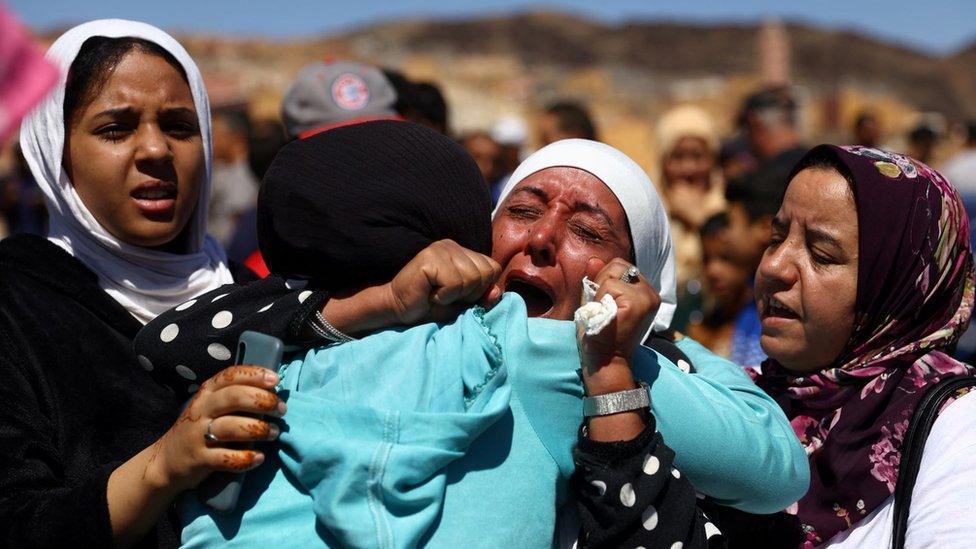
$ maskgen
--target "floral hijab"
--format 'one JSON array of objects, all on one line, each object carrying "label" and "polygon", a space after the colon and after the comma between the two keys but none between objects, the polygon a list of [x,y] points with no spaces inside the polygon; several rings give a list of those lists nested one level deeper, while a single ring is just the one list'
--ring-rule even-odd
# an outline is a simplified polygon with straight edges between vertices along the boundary
[{"label": "floral hijab", "polygon": [[950,357],[951,350],[969,323],[974,301],[974,271],[968,219],[956,190],[938,172],[908,157],[867,147],[821,145],[807,154],[833,153],[852,175],[859,227],[859,257],[854,329],[847,346],[833,366],[810,376],[796,377],[772,360],[766,360],[757,383],[781,403],[811,460],[811,487],[795,508],[807,534],[808,545],[819,545],[867,516],[895,492],[903,439],[908,423],[926,388],[949,376],[974,374],[973,368]]}]

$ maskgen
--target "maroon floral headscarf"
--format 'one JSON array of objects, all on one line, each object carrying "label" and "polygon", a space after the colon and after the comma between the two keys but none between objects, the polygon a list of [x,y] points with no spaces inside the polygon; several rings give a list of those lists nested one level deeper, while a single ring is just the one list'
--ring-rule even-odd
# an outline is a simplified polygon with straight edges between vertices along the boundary
[{"label": "maroon floral headscarf", "polygon": [[757,383],[781,403],[811,460],[811,487],[794,509],[806,529],[808,546],[820,544],[867,516],[895,492],[903,439],[909,420],[927,387],[950,375],[973,375],[973,368],[952,358],[948,353],[969,323],[974,300],[974,272],[968,220],[957,192],[938,172],[908,157],[871,148],[821,145],[807,154],[832,154],[851,172],[858,214],[859,232],[858,280],[853,334],[834,366],[810,376],[796,377],[771,359],[766,361]]}]

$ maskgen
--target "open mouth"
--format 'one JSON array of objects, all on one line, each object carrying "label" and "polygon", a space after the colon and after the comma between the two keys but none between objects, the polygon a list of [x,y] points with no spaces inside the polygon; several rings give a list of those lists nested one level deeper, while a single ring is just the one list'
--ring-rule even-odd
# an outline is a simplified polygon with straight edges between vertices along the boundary
[{"label": "open mouth", "polygon": [[550,312],[554,305],[554,299],[547,290],[532,283],[532,282],[520,279],[511,279],[506,282],[505,291],[513,292],[521,296],[526,304],[528,317],[539,317],[544,316]]},{"label": "open mouth", "polygon": [[766,301],[766,305],[763,312],[763,318],[773,318],[796,319],[800,318],[798,314],[790,308],[774,297],[769,297]]},{"label": "open mouth", "polygon": [[164,213],[169,211],[175,206],[177,194],[177,188],[175,184],[166,182],[157,181],[141,185],[132,191],[130,196],[134,199],[140,209],[147,213]]}]

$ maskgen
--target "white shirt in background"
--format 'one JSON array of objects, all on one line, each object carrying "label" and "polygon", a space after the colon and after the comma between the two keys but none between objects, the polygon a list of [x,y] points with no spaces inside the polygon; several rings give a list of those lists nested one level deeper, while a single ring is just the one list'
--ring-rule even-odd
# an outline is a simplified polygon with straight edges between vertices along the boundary
[{"label": "white shirt in background", "polygon": [[957,154],[947,161],[941,171],[946,178],[954,185],[961,195],[972,195],[976,194],[976,149],[968,148]]}]

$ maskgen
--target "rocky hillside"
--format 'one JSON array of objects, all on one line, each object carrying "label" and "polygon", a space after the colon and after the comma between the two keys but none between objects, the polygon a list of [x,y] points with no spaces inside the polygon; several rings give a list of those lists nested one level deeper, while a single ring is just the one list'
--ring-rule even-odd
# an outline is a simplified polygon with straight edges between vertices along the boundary
[{"label": "rocky hillside", "polygon": [[281,94],[299,68],[310,61],[330,57],[348,57],[400,69],[413,78],[430,80],[443,86],[452,108],[452,125],[459,130],[488,127],[502,114],[519,114],[530,118],[539,106],[560,96],[584,100],[594,111],[605,138],[648,163],[653,162],[653,119],[670,106],[683,102],[695,102],[715,114],[720,126],[727,129],[742,97],[761,83],[771,48],[802,94],[805,126],[812,139],[841,139],[858,111],[867,106],[879,111],[892,136],[902,133],[921,112],[939,112],[951,121],[976,116],[976,43],[951,56],[937,57],[859,34],[790,23],[778,27],[779,42],[765,44],[761,25],[642,22],[609,25],[561,13],[530,13],[521,15],[448,21],[402,21],[379,24],[323,38],[282,42],[196,36],[181,37],[204,71],[215,102],[250,100],[257,114],[275,114]]}]

